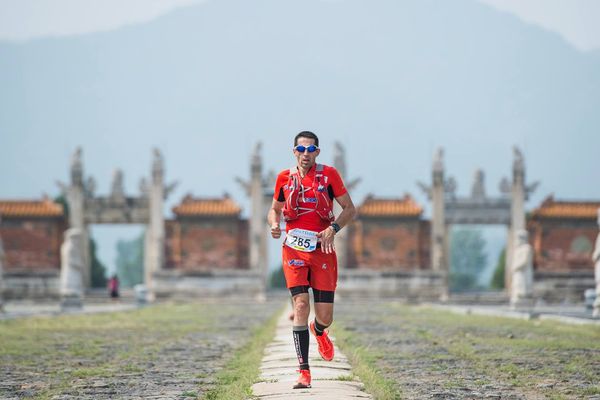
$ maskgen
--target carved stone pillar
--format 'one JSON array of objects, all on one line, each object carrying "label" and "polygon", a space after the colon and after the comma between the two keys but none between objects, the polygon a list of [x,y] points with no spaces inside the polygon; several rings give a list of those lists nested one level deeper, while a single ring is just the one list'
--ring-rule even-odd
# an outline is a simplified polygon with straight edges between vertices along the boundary
[{"label": "carved stone pillar", "polygon": [[525,212],[525,200],[526,196],[525,177],[525,169],[524,160],[522,154],[518,148],[514,147],[513,150],[514,154],[511,195],[511,219],[510,226],[508,230],[508,235],[506,255],[505,274],[505,288],[510,291],[512,279],[512,268],[516,233],[526,229]]},{"label": "carved stone pillar", "polygon": [[510,304],[513,309],[525,307],[531,307],[532,303],[532,281],[531,277],[532,273],[533,250],[528,241],[528,232],[522,229],[515,232],[512,262],[510,271],[512,276],[511,281],[510,300]]},{"label": "carved stone pillar", "polygon": [[164,165],[162,157],[158,149],[154,149],[151,175],[152,175],[151,184],[149,188],[149,222],[145,236],[144,285],[145,283],[148,293],[148,301],[153,301],[155,297],[153,274],[161,270],[164,265],[164,256],[165,227],[163,210],[165,194],[164,177]]},{"label": "carved stone pillar", "polygon": [[[335,239],[336,255],[337,257],[338,269],[347,268],[348,264],[348,226],[347,226],[336,234]],[[346,177],[347,179],[345,156],[345,151],[341,143],[335,141],[334,150],[334,166],[346,184]],[[337,217],[342,211],[341,207],[334,199],[334,213]],[[351,189],[347,187],[348,192]]]},{"label": "carved stone pillar", "polygon": [[447,271],[447,256],[445,252],[446,245],[445,244],[446,229],[445,218],[445,201],[444,178],[443,151],[440,147],[435,155],[433,163],[432,182],[431,194],[432,202],[431,242],[431,253],[432,269],[435,271]]},{"label": "carved stone pillar", "polygon": [[61,309],[77,308],[81,308],[83,304],[84,284],[84,278],[85,260],[81,251],[83,247],[81,242],[85,239],[83,233],[80,229],[74,228],[69,228],[64,235],[64,241],[61,247],[61,270],[60,283]]},{"label": "carved stone pillar", "polygon": [[89,244],[89,234],[85,219],[85,191],[83,177],[82,151],[79,147],[73,155],[71,163],[70,175],[71,181],[66,193],[69,210],[69,226],[70,228],[79,230],[80,240],[77,241],[81,247],[80,252],[83,262],[83,267],[82,274],[84,287],[91,287],[91,262]]},{"label": "carved stone pillar", "polygon": [[449,287],[448,276],[448,248],[449,248],[445,215],[445,186],[443,156],[443,149],[439,148],[434,156],[432,172],[432,185],[431,189],[432,209],[431,234],[431,254],[432,270],[441,272],[444,276],[444,289],[440,299],[447,300]]},{"label": "carved stone pillar", "polygon": [[[596,297],[593,306],[593,317],[600,317],[600,233],[599,233],[596,240],[595,247],[593,252],[592,257],[594,263]],[[597,221],[600,229],[600,207],[597,211],[598,216]]]},{"label": "carved stone pillar", "polygon": [[[3,272],[4,258],[5,257],[4,252],[2,239],[0,236],[0,312],[4,311],[3,310],[4,298],[4,276]],[[1,224],[1,220],[0,218],[0,222]]]}]

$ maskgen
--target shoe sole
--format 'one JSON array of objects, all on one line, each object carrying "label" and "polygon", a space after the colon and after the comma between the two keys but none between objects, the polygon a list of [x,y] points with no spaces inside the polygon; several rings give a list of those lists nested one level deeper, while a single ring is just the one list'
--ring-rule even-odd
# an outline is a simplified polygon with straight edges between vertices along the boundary
[{"label": "shoe sole", "polygon": [[293,389],[302,389],[311,388],[311,385],[309,385],[297,384],[293,386]]}]

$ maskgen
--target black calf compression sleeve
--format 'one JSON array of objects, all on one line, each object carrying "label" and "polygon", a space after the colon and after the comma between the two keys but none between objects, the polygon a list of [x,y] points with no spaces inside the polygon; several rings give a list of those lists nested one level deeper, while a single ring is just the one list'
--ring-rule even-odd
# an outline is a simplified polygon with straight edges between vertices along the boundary
[{"label": "black calf compression sleeve", "polygon": [[293,333],[294,343],[299,363],[300,369],[301,370],[309,369],[308,355],[309,351],[309,335],[308,326],[293,326]]}]

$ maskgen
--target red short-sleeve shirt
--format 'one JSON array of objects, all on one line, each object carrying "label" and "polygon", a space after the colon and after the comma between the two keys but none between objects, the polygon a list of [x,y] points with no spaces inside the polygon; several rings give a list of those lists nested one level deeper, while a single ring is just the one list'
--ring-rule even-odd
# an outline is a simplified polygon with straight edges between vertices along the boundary
[{"label": "red short-sleeve shirt", "polygon": [[[300,216],[296,219],[286,223],[286,231],[297,228],[305,229],[319,232],[327,228],[330,224],[328,221],[324,220],[315,212],[310,212]],[[338,172],[334,167],[323,165],[323,179],[327,188],[328,194],[331,199],[344,195],[347,191],[341,177]],[[304,196],[299,196],[298,202],[301,207],[312,208],[316,208],[315,195],[313,188],[313,183],[315,176],[316,165],[314,165],[302,180],[302,184],[304,192]],[[290,170],[287,169],[280,172],[277,178],[274,194],[274,199],[281,202],[285,201],[285,195],[284,186],[288,184],[289,180]]]}]

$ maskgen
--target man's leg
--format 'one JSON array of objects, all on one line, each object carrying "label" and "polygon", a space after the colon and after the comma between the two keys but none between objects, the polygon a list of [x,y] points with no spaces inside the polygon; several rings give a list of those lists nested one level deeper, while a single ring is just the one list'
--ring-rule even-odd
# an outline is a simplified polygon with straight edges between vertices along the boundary
[{"label": "man's leg", "polygon": [[319,352],[323,359],[330,362],[334,356],[334,348],[326,330],[331,324],[333,320],[333,310],[334,292],[315,289],[313,288],[314,301],[315,307],[315,319],[311,322],[310,327],[311,332],[315,335],[318,345]]},{"label": "man's leg", "polygon": [[306,388],[310,387],[310,370],[308,358],[309,352],[309,341],[308,318],[310,311],[310,307],[308,290],[308,286],[290,288],[294,308],[293,335],[294,343],[298,359],[300,372],[300,377],[294,388]]}]

